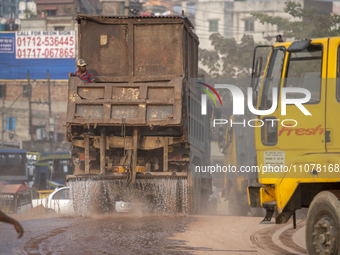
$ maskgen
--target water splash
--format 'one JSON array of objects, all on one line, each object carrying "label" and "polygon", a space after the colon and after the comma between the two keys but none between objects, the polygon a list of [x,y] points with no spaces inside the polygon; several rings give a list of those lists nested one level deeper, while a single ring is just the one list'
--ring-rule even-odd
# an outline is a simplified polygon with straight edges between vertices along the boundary
[{"label": "water splash", "polygon": [[180,213],[185,214],[189,214],[189,205],[188,186],[186,178],[178,179],[137,179],[135,186],[126,186],[126,180],[94,180],[90,179],[84,180],[73,180],[69,181],[71,196],[73,200],[75,215],[84,216],[88,216],[94,213],[102,213],[114,211],[116,201],[122,200],[126,202],[130,202],[134,211],[151,212],[161,214],[175,214]]}]

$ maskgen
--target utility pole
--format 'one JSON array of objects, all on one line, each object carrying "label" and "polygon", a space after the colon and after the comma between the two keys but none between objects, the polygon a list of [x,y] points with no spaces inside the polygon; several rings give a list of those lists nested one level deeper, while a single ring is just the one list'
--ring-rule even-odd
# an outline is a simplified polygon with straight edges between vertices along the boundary
[{"label": "utility pole", "polygon": [[48,88],[48,97],[49,115],[49,137],[50,149],[52,152],[53,146],[53,137],[54,125],[52,130],[53,121],[52,116],[51,103],[51,99],[50,82],[50,77],[49,70],[47,70],[47,74]]},{"label": "utility pole", "polygon": [[27,80],[28,78],[28,88],[29,94],[28,98],[29,108],[29,130],[31,145],[31,151],[33,148],[33,142],[32,125],[32,108],[31,104],[32,98],[32,89],[30,81],[30,74],[28,69]]},{"label": "utility pole", "polygon": [[130,8],[129,3],[130,5],[130,0],[125,0],[124,12],[124,16],[129,16]]}]

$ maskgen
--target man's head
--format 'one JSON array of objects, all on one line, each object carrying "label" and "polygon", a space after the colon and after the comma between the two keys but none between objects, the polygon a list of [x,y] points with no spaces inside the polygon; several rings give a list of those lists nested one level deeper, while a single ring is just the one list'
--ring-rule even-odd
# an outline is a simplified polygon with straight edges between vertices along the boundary
[{"label": "man's head", "polygon": [[86,66],[87,66],[86,62],[82,59],[79,59],[77,62],[78,69],[82,72],[85,72],[86,70]]}]

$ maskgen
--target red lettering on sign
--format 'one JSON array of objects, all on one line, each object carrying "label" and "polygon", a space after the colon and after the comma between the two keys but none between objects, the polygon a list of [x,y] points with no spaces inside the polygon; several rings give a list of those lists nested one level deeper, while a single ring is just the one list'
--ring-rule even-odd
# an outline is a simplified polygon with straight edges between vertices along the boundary
[{"label": "red lettering on sign", "polygon": [[289,136],[292,132],[296,134],[297,136],[308,135],[315,135],[317,134],[322,135],[324,132],[324,128],[321,128],[321,124],[314,128],[310,128],[306,129],[302,128],[296,128],[285,126],[279,131],[278,136],[280,136],[286,132],[286,135]]}]

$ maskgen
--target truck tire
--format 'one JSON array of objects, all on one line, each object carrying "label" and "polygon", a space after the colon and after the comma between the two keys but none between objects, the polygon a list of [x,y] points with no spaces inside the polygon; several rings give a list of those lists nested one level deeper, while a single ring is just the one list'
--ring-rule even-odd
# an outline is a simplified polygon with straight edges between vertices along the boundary
[{"label": "truck tire", "polygon": [[190,204],[189,208],[189,214],[196,215],[197,215],[201,213],[201,191],[200,180],[197,178],[192,178],[191,181],[191,185],[193,186],[189,186],[189,190],[188,191]]},{"label": "truck tire", "polygon": [[340,190],[332,190],[330,191],[323,191],[316,195],[311,204],[308,211],[306,225],[306,244],[307,250],[309,255],[317,255],[321,254],[336,255],[340,255]]}]

